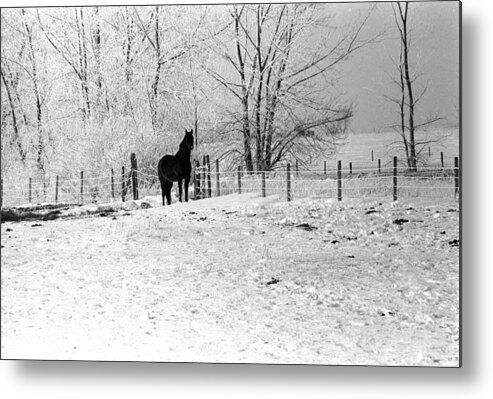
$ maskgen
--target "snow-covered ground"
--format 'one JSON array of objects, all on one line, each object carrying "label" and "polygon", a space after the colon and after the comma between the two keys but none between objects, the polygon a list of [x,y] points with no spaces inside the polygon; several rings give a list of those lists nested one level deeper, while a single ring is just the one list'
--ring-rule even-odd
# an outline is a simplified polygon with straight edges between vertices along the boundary
[{"label": "snow-covered ground", "polygon": [[[2,259],[2,312],[1,341],[2,358],[115,360],[189,362],[306,363],[325,364],[459,366],[459,205],[455,200],[405,200],[393,203],[386,199],[357,200],[305,199],[288,203],[276,196],[261,198],[255,192],[110,214],[105,216],[10,223],[3,223],[1,229]],[[146,199],[153,205],[159,205],[160,197]]]}]

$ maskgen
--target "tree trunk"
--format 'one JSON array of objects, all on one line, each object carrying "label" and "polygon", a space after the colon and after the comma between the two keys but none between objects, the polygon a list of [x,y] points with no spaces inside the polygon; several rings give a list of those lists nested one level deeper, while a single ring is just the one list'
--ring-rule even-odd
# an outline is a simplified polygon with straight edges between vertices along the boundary
[{"label": "tree trunk", "polygon": [[126,34],[124,46],[125,66],[125,79],[127,83],[130,83],[132,74],[132,68],[131,66],[132,62],[132,58],[131,54],[132,50],[132,41],[134,33],[133,30],[133,24],[132,20],[129,15],[128,8],[129,7],[125,7],[125,14],[124,16],[125,20],[125,24]]},{"label": "tree trunk", "polygon": [[159,130],[158,117],[158,88],[160,79],[161,65],[161,52],[160,43],[159,10],[159,6],[155,6],[154,23],[154,38],[155,60],[155,67],[153,81],[151,88],[151,98],[150,103],[152,124],[155,133]]},{"label": "tree trunk", "polygon": [[399,81],[400,86],[401,96],[399,105],[400,109],[401,136],[403,140],[406,156],[406,160],[409,168],[411,168],[411,161],[409,153],[409,148],[408,141],[406,136],[405,115],[406,117],[405,110],[405,103],[406,97],[405,92],[406,88],[404,80],[404,74],[402,62],[403,54],[403,46],[401,41],[401,48],[399,68],[400,78],[400,83]]},{"label": "tree trunk", "polygon": [[125,29],[125,33],[123,45],[124,67],[125,80],[124,93],[124,98],[123,111],[125,115],[134,115],[132,100],[133,97],[131,92],[133,87],[131,86],[133,73],[132,68],[132,50],[134,33],[133,26],[133,22],[129,14],[128,6],[127,8],[126,6],[122,12],[122,16],[124,21]]},{"label": "tree trunk", "polygon": [[271,91],[270,101],[267,106],[267,126],[266,133],[265,156],[266,169],[269,170],[274,166],[273,147],[274,125],[278,99],[280,95],[283,82],[283,78],[288,62],[290,51],[290,47],[292,40],[292,35],[294,24],[294,19],[292,19],[285,35],[282,35],[282,38],[285,38],[284,49],[284,55],[280,67],[276,74],[277,78],[274,82],[274,87]]},{"label": "tree trunk", "polygon": [[403,12],[400,2],[398,3],[402,24],[402,36],[401,34],[403,48],[404,62],[404,75],[408,94],[409,120],[409,148],[410,152],[409,156],[410,162],[410,169],[414,171],[416,170],[416,157],[415,138],[414,115],[414,104],[412,84],[409,69],[409,46],[407,26],[408,6],[409,6],[407,1]]},{"label": "tree trunk", "polygon": [[89,117],[91,113],[90,98],[88,82],[87,61],[86,39],[85,35],[84,22],[84,16],[82,8],[80,8],[80,18],[76,8],[75,11],[75,15],[77,30],[78,40],[79,54],[79,66],[81,85],[81,89],[83,105],[82,110],[82,118],[84,121]]},{"label": "tree trunk", "polygon": [[241,50],[241,45],[239,35],[239,30],[241,14],[238,14],[235,8],[235,20],[236,42],[236,50],[239,66],[239,71],[241,80],[242,96],[242,133],[243,131],[244,158],[246,171],[253,172],[253,162],[251,144],[251,136],[249,114],[249,93],[246,81],[244,59]]},{"label": "tree trunk", "polygon": [[188,43],[188,49],[189,67],[192,86],[193,99],[194,111],[194,135],[195,149],[198,150],[198,105],[197,96],[196,83],[192,64],[191,47],[190,43]]},{"label": "tree trunk", "polygon": [[262,51],[261,47],[262,37],[262,27],[264,20],[264,15],[262,11],[263,9],[261,5],[257,5],[257,40],[256,44],[258,68],[258,81],[257,94],[255,102],[255,130],[256,152],[256,169],[259,171],[265,169],[264,162],[264,146],[265,136],[261,128],[261,112],[263,92],[264,74],[265,63],[262,58]]},{"label": "tree trunk", "polygon": [[36,111],[37,146],[36,147],[36,160],[37,166],[43,177],[45,172],[44,157],[44,143],[42,119],[42,110],[37,71],[37,67],[33,43],[32,27],[29,26],[25,17],[25,9],[22,9],[23,22],[27,37],[27,42],[31,64],[31,68]]},{"label": "tree trunk", "polygon": [[[99,108],[99,112],[109,112],[109,105],[107,96],[104,87],[101,60],[101,36],[99,11],[99,7],[94,7],[94,11],[93,22],[94,26],[92,31],[93,51],[96,64],[96,103]],[[97,116],[102,120],[102,114]]]}]

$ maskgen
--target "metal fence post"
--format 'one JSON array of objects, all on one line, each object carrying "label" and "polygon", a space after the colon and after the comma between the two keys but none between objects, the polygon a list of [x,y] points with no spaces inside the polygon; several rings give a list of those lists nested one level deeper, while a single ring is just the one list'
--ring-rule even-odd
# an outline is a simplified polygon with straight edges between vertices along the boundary
[{"label": "metal fence post", "polygon": [[265,180],[266,176],[265,171],[262,171],[261,176],[262,183],[261,186],[262,193],[262,197],[266,197],[266,182]]},{"label": "metal fence post", "polygon": [[215,162],[216,166],[216,195],[219,196],[220,196],[220,176],[219,161],[217,158]]},{"label": "metal fence post", "polygon": [[121,194],[122,202],[125,202],[126,191],[125,188],[125,168],[126,167],[122,166],[121,184]]},{"label": "metal fence post", "polygon": [[114,190],[114,171],[112,167],[111,172],[111,197],[113,201],[115,197]]},{"label": "metal fence post", "polygon": [[201,176],[201,189],[202,187],[201,193],[201,197],[203,198],[207,198],[207,170],[206,166],[207,164],[206,159],[206,155],[202,155],[202,172],[200,176]]},{"label": "metal fence post", "polygon": [[139,195],[138,194],[138,190],[137,169],[137,161],[135,153],[131,153],[130,157],[131,165],[131,177],[133,193],[133,198],[134,200],[138,200]]},{"label": "metal fence post", "polygon": [[80,173],[80,194],[81,204],[85,203],[84,202],[84,174],[82,170]]},{"label": "metal fence post", "polygon": [[454,179],[455,185],[454,183],[455,188],[454,193],[454,198],[456,198],[459,193],[459,158],[457,157],[455,157],[454,162],[455,166],[454,171],[454,175],[455,175]]},{"label": "metal fence post", "polygon": [[46,176],[43,176],[43,201],[46,202],[46,195],[47,185],[50,185],[49,184],[49,177],[48,180],[48,184],[46,182]]},{"label": "metal fence post", "polygon": [[197,200],[201,198],[200,195],[200,164],[198,160],[194,160],[195,171],[194,176],[194,199]]},{"label": "metal fence post", "polygon": [[341,160],[338,161],[337,172],[337,195],[338,201],[342,201],[342,164]]},{"label": "metal fence post", "polygon": [[291,201],[291,181],[290,168],[290,164],[288,163],[286,168],[286,172],[287,190],[287,200],[288,202]]},{"label": "metal fence post", "polygon": [[238,194],[241,194],[241,166],[238,166],[237,174],[238,188]]},{"label": "metal fence post", "polygon": [[398,157],[394,156],[393,161],[393,201],[397,201],[397,158]]},{"label": "metal fence post", "polygon": [[212,192],[211,173],[210,160],[209,155],[206,155],[206,161],[207,179],[207,189],[208,193],[207,195],[210,199],[212,196]]}]

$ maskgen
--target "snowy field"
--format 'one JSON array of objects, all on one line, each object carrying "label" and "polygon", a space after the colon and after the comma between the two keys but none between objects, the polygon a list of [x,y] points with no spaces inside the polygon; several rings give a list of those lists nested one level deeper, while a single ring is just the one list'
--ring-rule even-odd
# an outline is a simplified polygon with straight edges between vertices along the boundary
[{"label": "snowy field", "polygon": [[[6,222],[1,225],[2,263],[1,339],[2,358],[116,360],[181,362],[282,363],[309,364],[459,366],[459,203],[451,199],[436,200],[412,199],[392,203],[387,199],[356,200],[304,199],[287,203],[275,196],[261,198],[257,193],[237,194],[163,207],[115,212],[105,216],[79,217],[49,221]],[[161,198],[151,199],[156,206]]]}]

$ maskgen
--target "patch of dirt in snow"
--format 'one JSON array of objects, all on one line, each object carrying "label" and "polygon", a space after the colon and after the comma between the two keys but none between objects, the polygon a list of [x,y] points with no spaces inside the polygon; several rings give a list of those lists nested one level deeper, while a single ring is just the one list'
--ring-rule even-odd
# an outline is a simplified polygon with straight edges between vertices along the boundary
[{"label": "patch of dirt in snow", "polygon": [[234,195],[148,209],[135,209],[105,217],[2,224],[2,358],[114,360],[196,362],[459,366],[459,247],[459,226],[458,202],[444,200],[439,203],[418,199],[395,203],[309,199],[287,203],[274,196],[262,198],[254,194]]}]

